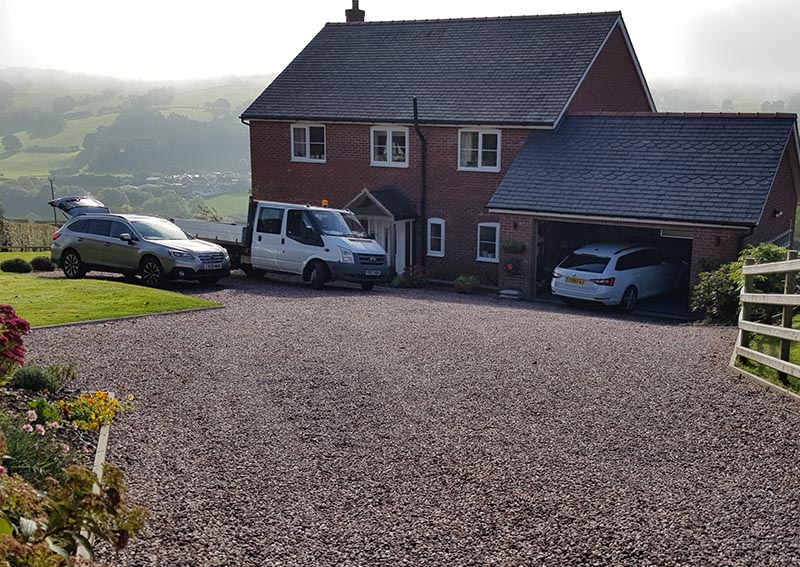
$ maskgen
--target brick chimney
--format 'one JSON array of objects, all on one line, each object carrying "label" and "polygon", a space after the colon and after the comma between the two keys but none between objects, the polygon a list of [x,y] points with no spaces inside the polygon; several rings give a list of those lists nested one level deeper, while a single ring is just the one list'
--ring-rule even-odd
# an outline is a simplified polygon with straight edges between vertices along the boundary
[{"label": "brick chimney", "polygon": [[352,9],[346,10],[346,23],[365,22],[365,11],[359,9],[359,0],[353,0],[353,5]]}]

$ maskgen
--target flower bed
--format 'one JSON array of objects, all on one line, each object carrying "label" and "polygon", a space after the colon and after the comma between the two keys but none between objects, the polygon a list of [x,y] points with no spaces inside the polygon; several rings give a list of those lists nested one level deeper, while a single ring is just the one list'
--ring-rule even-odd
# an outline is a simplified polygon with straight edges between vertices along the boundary
[{"label": "flower bed", "polygon": [[127,505],[122,471],[107,464],[98,475],[91,468],[102,426],[109,426],[119,413],[132,408],[131,399],[121,401],[105,391],[82,392],[69,388],[77,373],[72,365],[25,365],[23,337],[29,330],[28,323],[18,317],[11,306],[0,304],[0,452],[0,558],[7,558],[8,565],[34,565],[44,567],[70,565],[76,556],[89,557],[80,564],[90,566],[94,538],[120,549],[142,528],[146,513],[142,507]]}]

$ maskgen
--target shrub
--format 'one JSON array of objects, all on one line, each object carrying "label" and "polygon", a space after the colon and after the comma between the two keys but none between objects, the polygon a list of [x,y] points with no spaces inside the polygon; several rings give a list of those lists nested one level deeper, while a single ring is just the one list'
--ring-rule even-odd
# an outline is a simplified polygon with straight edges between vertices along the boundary
[{"label": "shrub", "polygon": [[46,272],[53,271],[55,267],[51,260],[51,258],[47,256],[39,256],[33,258],[30,263],[33,269],[33,270]]},{"label": "shrub", "polygon": [[27,404],[30,411],[34,412],[36,416],[34,420],[30,423],[37,424],[46,425],[60,422],[62,418],[61,414],[57,407],[43,398],[38,398],[31,401]]},{"label": "shrub", "polygon": [[517,254],[525,252],[527,247],[526,243],[522,241],[510,240],[500,240],[500,246],[501,250],[508,253]]},{"label": "shrub", "polygon": [[478,276],[470,275],[460,275],[454,282],[455,289],[458,293],[467,294],[473,294],[478,292],[480,288],[480,279]]},{"label": "shrub", "polygon": [[5,385],[7,375],[18,366],[24,364],[25,349],[22,337],[29,332],[30,326],[27,321],[19,317],[11,305],[0,304],[0,386]]},{"label": "shrub", "polygon": [[73,564],[72,560],[83,549],[91,558],[81,561],[79,565],[92,566],[92,539],[110,543],[117,550],[123,549],[131,538],[142,529],[147,513],[143,507],[128,505],[123,473],[116,467],[106,464],[101,481],[90,469],[73,465],[66,470],[63,482],[50,482],[45,493],[38,491],[18,477],[3,475],[0,484],[0,534],[8,534],[4,537],[0,536],[0,556],[5,560],[4,565],[39,567],[60,567]]},{"label": "shrub", "polygon": [[16,370],[9,381],[9,386],[16,389],[22,389],[37,392],[49,391],[54,392],[58,390],[59,384],[49,367],[38,365],[26,365]]},{"label": "shrub", "polygon": [[65,415],[78,429],[87,430],[97,430],[104,425],[110,424],[118,413],[129,408],[123,406],[117,398],[112,398],[108,392],[97,391],[93,393],[83,393],[74,400],[61,402],[59,404]]},{"label": "shrub", "polygon": [[41,489],[45,487],[45,480],[49,477],[60,479],[64,477],[64,469],[74,463],[73,452],[64,449],[64,445],[56,441],[52,435],[47,434],[43,427],[35,428],[25,419],[16,418],[0,411],[0,428],[4,431],[7,444],[7,450],[3,465],[10,473],[18,474],[36,487]]},{"label": "shrub", "polygon": [[[735,323],[738,316],[740,291],[744,283],[742,272],[745,258],[752,257],[758,263],[766,263],[786,260],[786,249],[772,244],[762,244],[754,247],[750,246],[742,251],[736,261],[721,265],[715,270],[701,273],[698,282],[692,293],[691,306],[694,311],[704,311],[707,320],[724,323]],[[765,293],[782,293],[784,284],[784,274],[774,274],[754,277],[754,286],[757,291]],[[764,308],[754,309],[754,316],[769,318],[778,308],[767,306]]]},{"label": "shrub", "polygon": [[0,265],[0,271],[12,273],[30,273],[33,269],[29,262],[20,258],[16,258],[3,261]]}]

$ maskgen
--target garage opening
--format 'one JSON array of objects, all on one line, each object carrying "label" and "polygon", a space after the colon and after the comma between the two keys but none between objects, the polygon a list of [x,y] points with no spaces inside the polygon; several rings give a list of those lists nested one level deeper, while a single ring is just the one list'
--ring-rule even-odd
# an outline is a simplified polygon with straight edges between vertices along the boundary
[{"label": "garage opening", "polygon": [[[586,245],[603,242],[627,243],[633,245],[651,246],[660,250],[668,261],[684,264],[687,274],[691,265],[692,249],[691,231],[676,229],[620,226],[596,224],[544,221],[538,222],[537,276],[537,296],[547,300],[562,301],[550,293],[550,283],[554,268],[570,253],[576,249]],[[635,311],[644,314],[650,314],[684,319],[689,317],[689,290],[688,277],[677,290],[640,301]]]}]

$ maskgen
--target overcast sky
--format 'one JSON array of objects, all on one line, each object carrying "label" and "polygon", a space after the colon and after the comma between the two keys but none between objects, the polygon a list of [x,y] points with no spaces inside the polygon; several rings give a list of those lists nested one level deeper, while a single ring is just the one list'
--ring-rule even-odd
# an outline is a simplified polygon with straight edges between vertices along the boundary
[{"label": "overcast sky", "polygon": [[[278,73],[328,21],[341,22],[352,0],[227,0],[220,2],[173,0],[139,0],[132,2],[101,0],[0,0],[0,68],[27,66],[120,77],[163,80]],[[673,0],[657,3],[645,0],[486,0],[437,1],[429,0],[360,0],[368,21],[460,17],[477,17],[621,10],[646,76],[649,80],[667,78],[702,78],[734,83],[800,84],[800,0]]]}]

